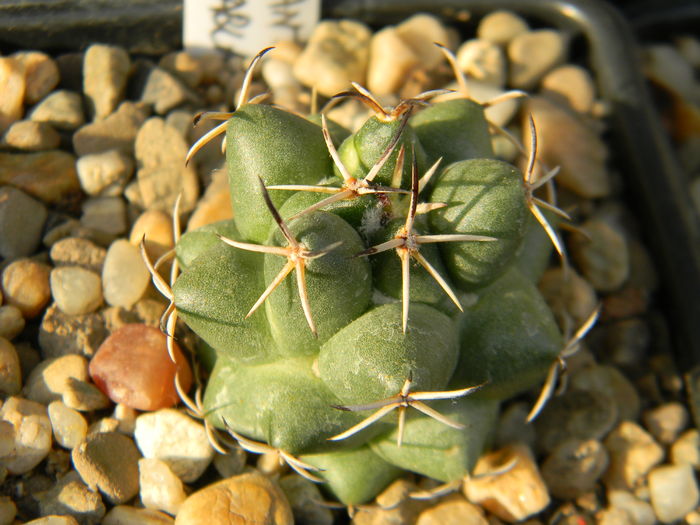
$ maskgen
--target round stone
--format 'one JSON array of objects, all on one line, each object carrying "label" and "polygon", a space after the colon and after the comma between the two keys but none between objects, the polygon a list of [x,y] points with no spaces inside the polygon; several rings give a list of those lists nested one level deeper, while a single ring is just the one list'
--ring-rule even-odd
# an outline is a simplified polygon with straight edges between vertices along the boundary
[{"label": "round stone", "polygon": [[6,302],[19,308],[24,318],[31,319],[40,314],[51,297],[51,291],[49,283],[50,268],[46,265],[29,259],[20,259],[7,266],[2,273],[2,287]]},{"label": "round stone", "polygon": [[68,315],[76,315],[85,314],[95,311],[102,303],[102,283],[99,275],[80,267],[74,266],[64,266],[52,270],[50,274],[50,283],[52,295],[59,308]]},{"label": "round stone", "polygon": [[142,297],[150,280],[150,276],[138,248],[124,239],[120,239],[113,242],[108,249],[104,262],[102,277],[104,296],[107,303],[113,306],[120,306],[128,309]]}]

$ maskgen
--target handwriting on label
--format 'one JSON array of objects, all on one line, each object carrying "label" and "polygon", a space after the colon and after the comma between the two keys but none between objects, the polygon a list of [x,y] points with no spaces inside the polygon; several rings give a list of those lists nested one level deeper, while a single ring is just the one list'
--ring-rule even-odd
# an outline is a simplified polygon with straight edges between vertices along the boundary
[{"label": "handwriting on label", "polygon": [[221,48],[245,55],[253,55],[263,48],[281,40],[292,40],[299,41],[307,39],[320,16],[320,0],[185,0],[184,11],[184,43],[186,48],[193,49]]}]

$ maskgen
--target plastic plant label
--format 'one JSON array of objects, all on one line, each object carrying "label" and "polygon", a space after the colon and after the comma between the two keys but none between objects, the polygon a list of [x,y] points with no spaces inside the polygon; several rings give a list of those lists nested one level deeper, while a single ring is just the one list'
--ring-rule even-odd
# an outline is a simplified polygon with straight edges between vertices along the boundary
[{"label": "plastic plant label", "polygon": [[233,51],[241,55],[252,56],[261,49],[281,40],[290,40],[299,41],[307,39],[320,17],[320,0],[184,0],[184,33],[183,38],[185,47],[190,50],[219,48]]}]

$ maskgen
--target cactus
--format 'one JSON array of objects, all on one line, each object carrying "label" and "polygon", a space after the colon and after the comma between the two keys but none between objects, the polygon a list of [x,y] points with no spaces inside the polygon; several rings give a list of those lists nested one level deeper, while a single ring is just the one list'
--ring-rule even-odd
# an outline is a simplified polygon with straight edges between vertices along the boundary
[{"label": "cactus", "polygon": [[225,121],[192,147],[189,158],[209,139],[225,132],[226,159],[235,218],[184,234],[175,248],[181,275],[169,287],[151,265],[157,285],[171,300],[163,325],[173,333],[176,313],[201,339],[202,353],[212,368],[202,401],[189,405],[204,417],[208,427],[227,431],[252,452],[274,452],[300,474],[322,483],[346,505],[370,501],[387,483],[407,469],[449,483],[468,475],[493,433],[500,402],[547,380],[537,411],[552,390],[563,359],[575,350],[595,316],[566,344],[552,314],[533,283],[538,271],[521,271],[548,259],[551,247],[533,239],[544,231],[564,258],[558,235],[539,207],[561,214],[553,205],[535,198],[532,192],[555,174],[534,182],[536,143],[531,145],[526,173],[493,157],[482,106],[463,98],[427,105],[431,92],[386,111],[360,85],[350,94],[367,102],[378,113],[352,135],[320,118],[306,119],[275,107],[246,100],[251,70],[267,49],[252,62],[235,113],[202,115]]}]

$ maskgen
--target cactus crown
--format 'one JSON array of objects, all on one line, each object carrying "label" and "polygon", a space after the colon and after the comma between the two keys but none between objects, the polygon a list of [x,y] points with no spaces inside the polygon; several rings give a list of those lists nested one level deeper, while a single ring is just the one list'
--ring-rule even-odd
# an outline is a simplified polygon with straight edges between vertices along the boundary
[{"label": "cactus crown", "polygon": [[550,245],[544,252],[530,253],[528,238],[546,233],[564,261],[563,245],[541,209],[566,217],[555,205],[534,195],[536,190],[551,181],[557,171],[535,180],[536,138],[534,123],[526,173],[494,157],[484,107],[465,97],[427,105],[433,91],[386,110],[361,86],[340,95],[361,98],[378,113],[343,141],[324,116],[305,118],[246,98],[252,70],[268,48],[252,61],[235,112],[200,115],[225,121],[193,146],[187,160],[208,140],[225,132],[226,159],[235,218],[187,233],[177,242],[175,268],[183,272],[168,287],[151,264],[158,288],[172,300],[163,324],[171,334],[178,314],[201,339],[202,352],[215,356],[204,397],[194,404],[181,392],[190,407],[204,417],[209,431],[225,429],[246,449],[257,453],[275,451],[300,474],[325,484],[346,505],[366,502],[405,468],[450,483],[468,474],[492,433],[500,402],[548,379],[532,418],[550,395],[563,363],[595,320],[595,313],[566,345],[552,314],[523,267],[549,257]]}]

